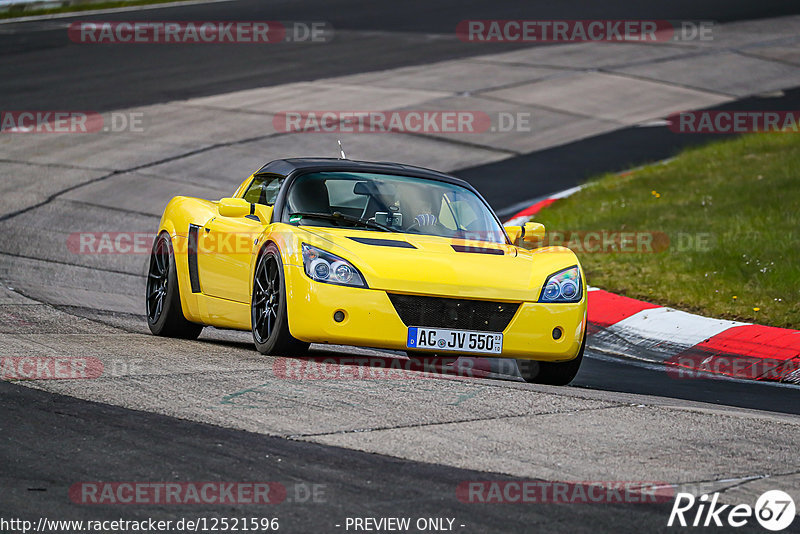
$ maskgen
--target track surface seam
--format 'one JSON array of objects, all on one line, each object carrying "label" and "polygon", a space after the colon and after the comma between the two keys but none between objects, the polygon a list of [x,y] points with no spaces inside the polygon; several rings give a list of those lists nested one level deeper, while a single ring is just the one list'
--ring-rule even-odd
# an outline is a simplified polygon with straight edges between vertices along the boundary
[{"label": "track surface seam", "polygon": [[[13,253],[5,252],[0,251],[0,256],[6,256],[15,258],[60,265],[71,267],[75,267],[95,271],[99,271],[128,276],[133,276],[139,278],[145,278],[145,274],[137,274],[109,268],[96,266],[88,266],[52,259],[47,259]],[[48,304],[44,302],[40,302],[43,304]]]},{"label": "track surface seam", "polygon": [[412,424],[383,427],[377,427],[308,434],[293,434],[282,436],[288,439],[298,439],[348,434],[352,434],[405,429],[422,428],[446,425],[467,423],[485,421],[495,421],[526,417],[534,417],[552,415],[560,415],[621,408],[628,404],[611,401],[605,401],[613,404],[609,406],[595,407],[565,410],[563,411],[552,411],[521,414],[517,414],[503,415],[491,417],[483,417],[425,423]]}]

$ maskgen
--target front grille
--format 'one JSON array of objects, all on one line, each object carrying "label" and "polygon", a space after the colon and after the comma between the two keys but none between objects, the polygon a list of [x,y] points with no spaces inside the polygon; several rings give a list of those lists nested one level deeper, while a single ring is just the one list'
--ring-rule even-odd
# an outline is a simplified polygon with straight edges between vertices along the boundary
[{"label": "front grille", "polygon": [[508,325],[519,307],[520,303],[510,303],[476,300],[467,300],[448,298],[402,295],[389,293],[389,297],[399,316],[406,326],[421,326],[425,327],[502,332]]}]

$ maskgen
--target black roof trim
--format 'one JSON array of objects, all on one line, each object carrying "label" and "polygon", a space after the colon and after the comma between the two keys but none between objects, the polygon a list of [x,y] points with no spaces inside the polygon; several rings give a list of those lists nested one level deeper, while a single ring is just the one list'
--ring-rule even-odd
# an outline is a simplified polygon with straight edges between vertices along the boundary
[{"label": "black roof trim", "polygon": [[438,180],[466,187],[471,190],[475,190],[468,182],[435,170],[404,164],[389,162],[374,162],[350,160],[345,160],[334,158],[290,158],[270,161],[254,174],[275,173],[287,176],[296,171],[311,172],[316,170],[325,171],[388,173],[405,175]]}]

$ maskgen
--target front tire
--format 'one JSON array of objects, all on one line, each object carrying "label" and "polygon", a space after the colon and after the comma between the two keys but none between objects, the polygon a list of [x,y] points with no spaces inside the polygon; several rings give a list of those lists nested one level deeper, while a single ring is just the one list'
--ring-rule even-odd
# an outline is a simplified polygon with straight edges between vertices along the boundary
[{"label": "front tire", "polygon": [[148,326],[153,334],[159,336],[187,339],[196,339],[201,333],[203,326],[189,321],[184,317],[181,306],[180,293],[175,262],[175,257],[168,232],[162,232],[155,240],[151,251],[146,288],[146,309]]},{"label": "front tire", "polygon": [[584,333],[582,344],[578,354],[574,359],[566,362],[543,362],[527,360],[517,360],[517,364],[521,375],[526,382],[549,385],[564,386],[570,383],[578,373],[583,357],[586,344],[586,333]]},{"label": "front tire", "polygon": [[280,252],[275,244],[270,243],[265,248],[259,258],[255,270],[251,303],[251,324],[254,341],[257,349],[260,353],[270,355],[290,355],[301,354],[307,351],[309,344],[295,339],[289,331],[284,272]]}]

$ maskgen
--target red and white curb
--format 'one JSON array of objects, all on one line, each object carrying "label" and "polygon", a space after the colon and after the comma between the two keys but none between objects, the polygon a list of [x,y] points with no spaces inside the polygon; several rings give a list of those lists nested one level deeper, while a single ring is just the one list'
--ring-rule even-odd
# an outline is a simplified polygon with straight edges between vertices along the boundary
[{"label": "red and white curb", "polygon": [[718,375],[741,379],[800,383],[800,331],[704,317],[618,295],[592,287],[588,294],[588,316],[590,340],[593,349],[664,364],[671,377],[678,379],[690,379]]},{"label": "red and white curb", "polygon": [[[589,343],[592,349],[665,365],[670,376],[677,379],[689,379],[714,376],[725,376],[730,378],[800,383],[800,331],[704,317],[618,295],[590,286],[588,293]],[[514,215],[506,224],[524,224],[543,208],[578,191],[581,187],[575,187],[538,201]]]},{"label": "red and white curb", "polygon": [[579,191],[584,186],[577,186],[554,194],[546,198],[541,199],[532,203],[532,205],[518,212],[509,219],[505,224],[511,226],[523,224],[530,221],[532,217],[542,209],[550,205],[560,199],[565,198]]}]

